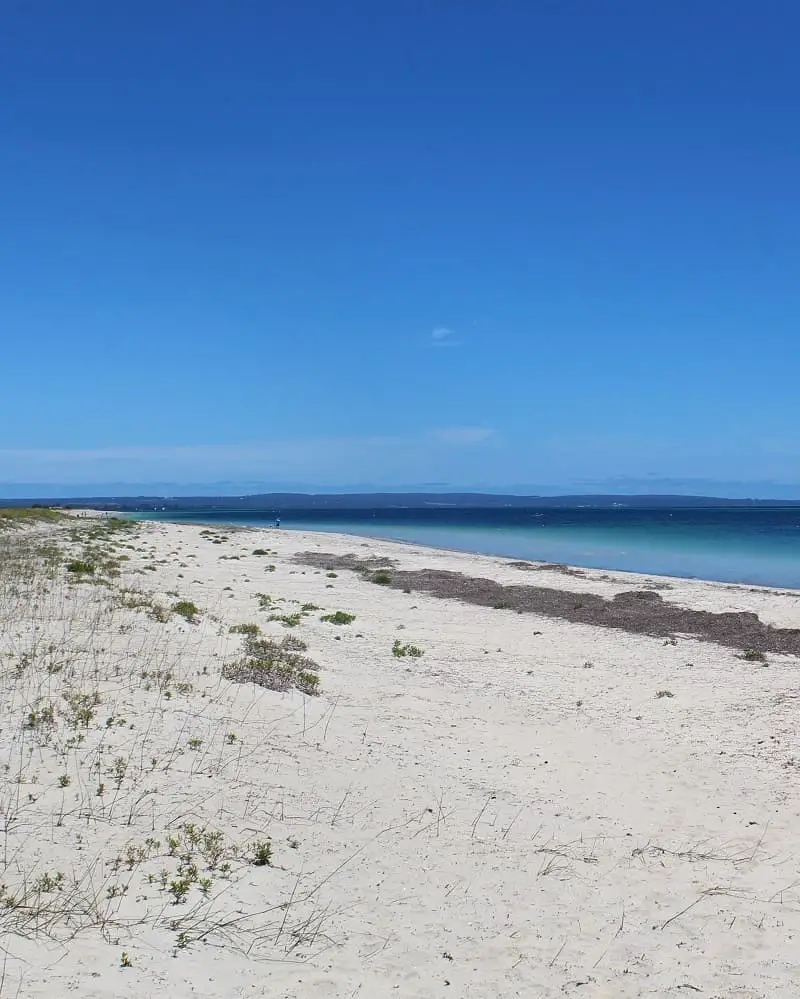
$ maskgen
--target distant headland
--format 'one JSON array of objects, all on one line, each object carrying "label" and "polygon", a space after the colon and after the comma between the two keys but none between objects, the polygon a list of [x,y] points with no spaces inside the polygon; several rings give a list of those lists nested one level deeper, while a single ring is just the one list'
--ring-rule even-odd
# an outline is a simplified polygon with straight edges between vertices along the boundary
[{"label": "distant headland", "polygon": [[168,496],[150,495],[117,497],[107,495],[66,498],[31,497],[27,499],[0,499],[0,506],[39,505],[65,509],[88,508],[126,512],[141,512],[151,510],[209,510],[240,512],[269,509],[292,510],[332,510],[464,508],[488,509],[509,508],[646,508],[761,507],[800,507],[800,499],[730,498],[715,496],[679,495],[576,494],[554,495],[506,495],[476,492],[411,492],[319,493],[277,492],[237,496]]}]

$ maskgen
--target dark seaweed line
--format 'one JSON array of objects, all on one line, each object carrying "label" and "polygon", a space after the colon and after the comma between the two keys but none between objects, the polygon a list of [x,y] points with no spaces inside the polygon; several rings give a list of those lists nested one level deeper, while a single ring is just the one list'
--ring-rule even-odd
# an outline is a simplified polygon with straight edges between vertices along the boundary
[{"label": "dark seaweed line", "polygon": [[352,554],[338,556],[326,553],[304,552],[294,556],[297,563],[322,569],[356,571],[369,579],[380,569],[382,584],[395,589],[423,592],[442,599],[454,599],[470,604],[533,614],[655,637],[670,638],[682,634],[742,651],[781,653],[800,656],[800,629],[781,629],[763,623],[755,613],[745,611],[718,613],[694,610],[664,601],[660,594],[644,590],[626,591],[609,600],[599,595],[529,585],[504,585],[491,580],[443,570],[399,570],[395,560],[361,558]]}]

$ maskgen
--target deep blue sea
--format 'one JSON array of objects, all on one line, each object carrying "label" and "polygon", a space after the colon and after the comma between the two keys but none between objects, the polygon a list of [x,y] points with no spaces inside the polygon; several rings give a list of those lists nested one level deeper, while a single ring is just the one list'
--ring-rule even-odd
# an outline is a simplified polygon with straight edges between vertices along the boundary
[{"label": "deep blue sea", "polygon": [[649,509],[613,508],[561,508],[487,509],[434,507],[422,509],[240,511],[210,510],[176,510],[141,515],[147,518],[200,523],[228,523],[261,527],[272,526],[279,511],[282,530],[314,530],[398,540],[463,551],[571,564],[575,566],[796,588],[800,588],[800,508],[772,507],[728,507]]}]

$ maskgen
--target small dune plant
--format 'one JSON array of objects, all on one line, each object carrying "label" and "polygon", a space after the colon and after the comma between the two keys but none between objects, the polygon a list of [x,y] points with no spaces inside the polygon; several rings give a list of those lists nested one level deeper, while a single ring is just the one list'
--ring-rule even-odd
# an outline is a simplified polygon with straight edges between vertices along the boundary
[{"label": "small dune plant", "polygon": [[255,623],[242,623],[231,626],[228,631],[233,634],[241,634],[255,636],[261,632],[260,626]]},{"label": "small dune plant", "polygon": [[267,619],[270,621],[275,621],[280,623],[287,628],[293,628],[298,626],[301,622],[302,618],[302,614],[298,612],[293,613],[282,614],[273,614]]},{"label": "small dune plant", "polygon": [[90,562],[78,559],[76,559],[69,562],[66,567],[68,572],[74,575],[80,576],[83,575],[93,575],[95,572],[95,566]]},{"label": "small dune plant", "polygon": [[172,612],[183,617],[187,622],[192,623],[196,622],[200,612],[199,608],[192,601],[184,600],[180,600],[173,604],[171,608]]},{"label": "small dune plant", "polygon": [[226,679],[239,683],[251,683],[276,691],[287,691],[294,688],[308,695],[315,695],[319,693],[318,665],[311,659],[303,655],[307,648],[304,642],[293,636],[287,636],[280,641],[248,634],[245,638],[243,653],[239,659],[223,666],[222,674]]},{"label": "small dune plant", "polygon": [[349,625],[356,619],[355,615],[342,611],[338,611],[321,616],[320,620],[324,622],[336,625]]},{"label": "small dune plant", "polygon": [[402,658],[406,657],[415,658],[421,658],[424,654],[424,650],[413,644],[403,643],[399,640],[395,640],[392,647],[392,654],[397,658]]}]

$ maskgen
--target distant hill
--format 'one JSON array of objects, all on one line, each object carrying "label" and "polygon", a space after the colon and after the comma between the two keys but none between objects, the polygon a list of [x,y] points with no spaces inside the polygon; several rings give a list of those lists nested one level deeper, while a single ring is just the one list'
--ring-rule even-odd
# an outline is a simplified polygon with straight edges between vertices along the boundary
[{"label": "distant hill", "polygon": [[636,508],[767,507],[800,507],[800,500],[734,499],[722,497],[671,495],[627,495],[621,494],[542,496],[502,495],[478,493],[414,493],[319,494],[289,493],[269,493],[235,497],[183,496],[175,497],[153,496],[127,497],[93,496],[51,500],[46,497],[0,501],[0,506],[49,505],[65,508],[91,507],[124,512],[141,512],[159,510],[229,511],[242,513],[253,511],[395,509],[466,508],[490,509],[507,508],[611,508],[615,507]]}]

